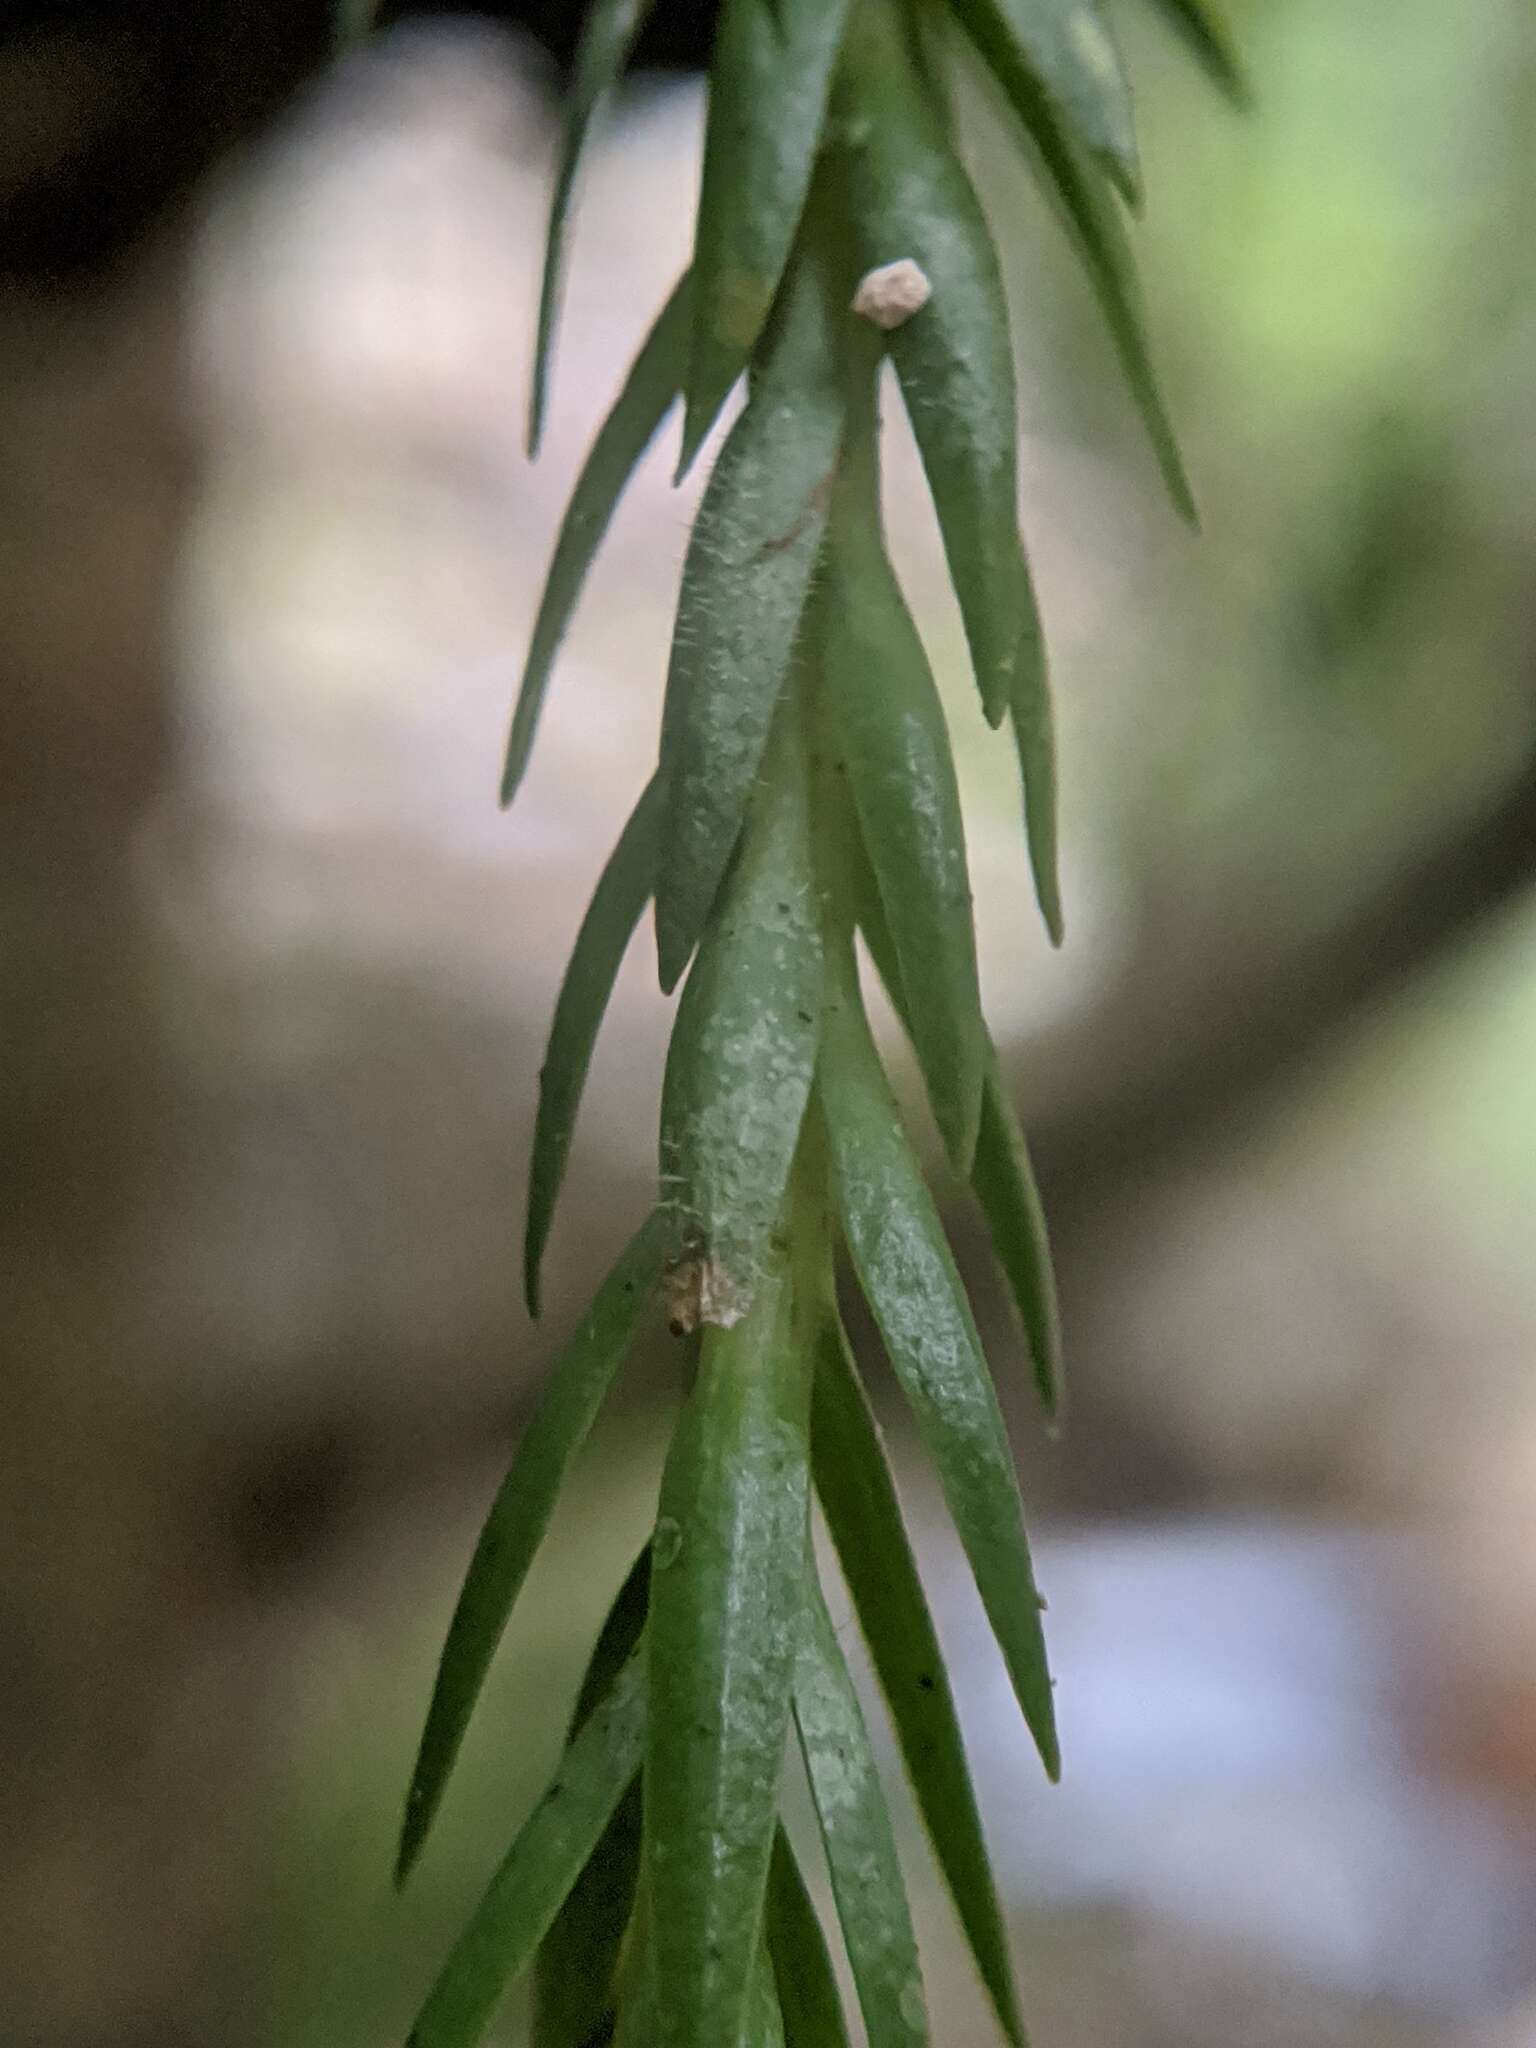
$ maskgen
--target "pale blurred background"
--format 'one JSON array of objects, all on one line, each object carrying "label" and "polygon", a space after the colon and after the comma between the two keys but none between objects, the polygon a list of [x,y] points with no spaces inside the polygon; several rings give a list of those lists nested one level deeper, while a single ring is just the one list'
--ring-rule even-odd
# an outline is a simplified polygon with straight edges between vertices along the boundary
[{"label": "pale blurred background", "polygon": [[[670,441],[637,476],[569,641],[527,789],[508,818],[493,803],[504,726],[548,547],[582,449],[687,249],[701,110],[694,84],[651,74],[605,124],[583,195],[545,455],[530,469],[519,448],[553,124],[547,67],[511,35],[452,21],[393,33],[302,101],[90,291],[0,300],[0,601],[12,687],[0,713],[6,1040],[0,1535],[0,2041],[22,2048],[387,2048],[548,1766],[589,1636],[648,1521],[672,1392],[665,1346],[636,1362],[571,1487],[417,1882],[396,1902],[387,1869],[411,1751],[459,1574],[542,1365],[646,1201],[666,1012],[638,943],[604,1033],[537,1329],[517,1298],[524,1167],[542,1034],[584,898],[649,765],[691,494],[670,489]],[[948,696],[967,785],[988,997],[1032,1129],[1059,1245],[1071,1396],[1066,1435],[1047,1441],[965,1205],[945,1192],[981,1301],[1040,1539],[1067,1769],[1059,1792],[1042,1784],[921,1463],[887,1413],[965,1705],[1039,2048],[1519,2048],[1536,2043],[1536,285],[1536,18],[1524,0],[1254,0],[1234,10],[1258,105],[1238,118],[1128,0],[1150,199],[1139,240],[1157,349],[1204,510],[1197,540],[1165,509],[1086,290],[987,104],[966,101],[965,138],[1004,244],[1019,326],[1027,524],[1053,645],[1062,736],[1068,947],[1051,955],[1028,896],[1010,761],[979,725],[920,475],[897,426],[890,465],[894,541]],[[940,2048],[987,2041],[986,2018],[910,1825]]]}]

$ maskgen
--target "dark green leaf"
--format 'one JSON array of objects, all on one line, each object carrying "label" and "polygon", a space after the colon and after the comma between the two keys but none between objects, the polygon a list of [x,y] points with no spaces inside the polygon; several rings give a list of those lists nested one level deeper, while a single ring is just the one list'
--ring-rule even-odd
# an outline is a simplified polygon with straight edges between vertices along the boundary
[{"label": "dark green leaf", "polygon": [[1027,77],[1019,80],[1010,96],[1035,149],[1066,228],[1083,263],[1102,312],[1133,399],[1141,415],[1175,509],[1191,524],[1198,523],[1193,495],[1152,364],[1134,263],[1114,198],[1097,171],[1065,133],[1043,94],[1032,93]]},{"label": "dark green leaf", "polygon": [[702,930],[738,837],[781,689],[789,672],[809,583],[821,543],[844,412],[833,360],[834,309],[816,268],[803,260],[793,266],[766,340],[763,366],[710,478],[688,548],[663,713],[660,768],[669,823],[657,893],[656,919],[662,987],[675,987]]},{"label": "dark green leaf", "polygon": [[1059,1414],[1061,1391],[1060,1331],[1053,1269],[1045,1219],[1026,1144],[1003,1079],[995,1050],[989,1049],[981,1128],[972,1176],[973,1187],[988,1224],[996,1258],[1006,1279],[1027,1340],[1039,1397],[1047,1417]]},{"label": "dark green leaf", "polygon": [[655,0],[588,0],[566,103],[562,141],[550,211],[538,317],[528,435],[530,454],[538,452],[546,409],[549,359],[563,278],[564,237],[576,178],[593,114],[620,77]]},{"label": "dark green leaf", "polygon": [[848,2048],[848,2039],[836,1977],[825,1936],[783,1825],[775,1836],[766,1908],[766,1935],[779,1998],[786,2048]]},{"label": "dark green leaf", "polygon": [[583,585],[626,484],[640,458],[662,424],[678,393],[690,305],[689,278],[685,273],[656,320],[588,454],[565,513],[543,589],[510,732],[500,792],[503,807],[511,802],[525,774],[556,655],[573,615]]},{"label": "dark green leaf", "polygon": [[829,1296],[818,1339],[813,1398],[813,1466],[816,1485],[838,1558],[890,1712],[916,1799],[978,1968],[1008,2040],[1023,2048],[1024,2034],[1002,1918],[947,1672],[878,1432]]},{"label": "dark green leaf", "polygon": [[436,1812],[491,1659],[545,1531],[569,1461],[586,1436],[615,1371],[660,1286],[664,1223],[658,1211],[645,1223],[610,1272],[552,1370],[479,1538],[450,1626],[408,1796],[397,1865],[397,1882],[403,1882],[415,1861]]},{"label": "dark green leaf", "polygon": [[1109,20],[1098,0],[955,0],[955,10],[995,78],[1021,112],[1044,95],[1080,145],[1101,163],[1133,206],[1139,200],[1139,175],[1130,86]]},{"label": "dark green leaf", "polygon": [[779,1213],[814,1073],[822,997],[822,949],[811,855],[808,793],[798,705],[791,698],[781,707],[736,862],[684,990],[671,1043],[663,1093],[660,1158],[664,1205],[672,1225],[670,1263],[676,1322],[732,1323],[749,1307]]},{"label": "dark green leaf", "polygon": [[521,1830],[441,1972],[410,2035],[409,2048],[473,2048],[483,2035],[508,1984],[526,1967],[587,1862],[642,1761],[646,1719],[646,1659],[641,1650],[620,1675],[564,1757],[553,1781]]},{"label": "dark green leaf", "polygon": [[[989,1035],[987,1043],[982,1118],[970,1182],[982,1208],[1030,1350],[1037,1388],[1047,1415],[1054,1418],[1059,1410],[1061,1378],[1060,1339],[1054,1278],[1045,1221],[1026,1146]],[[845,874],[855,904],[858,924],[896,1010],[905,1019],[907,1000],[892,941],[863,848],[856,842],[845,850]]]},{"label": "dark green leaf", "polygon": [[920,2048],[929,2036],[914,1934],[892,1827],[866,1726],[813,1566],[809,1567],[794,1682],[795,1719],[831,1874],[834,1895],[870,2048]]},{"label": "dark green leaf", "polygon": [[753,1968],[745,2023],[741,2036],[742,2048],[785,2048],[785,2036],[774,1973],[765,1949],[760,1942]]},{"label": "dark green leaf", "polygon": [[696,245],[694,331],[680,474],[688,468],[759,339],[780,283],[806,198],[826,113],[828,92],[849,0],[725,0],[715,34]]},{"label": "dark green leaf", "polygon": [[860,261],[866,271],[905,259],[917,263],[932,289],[927,304],[890,333],[889,343],[937,511],[949,567],[959,601],[984,709],[992,724],[1001,723],[1015,687],[1038,688],[1045,669],[1039,622],[1019,534],[1017,508],[1017,429],[1012,348],[996,253],[974,191],[913,68],[899,26],[882,8],[858,12],[849,35],[845,128],[854,141],[846,153],[848,190]]},{"label": "dark green leaf", "polygon": [[1009,706],[1023,787],[1026,838],[1035,895],[1052,944],[1061,945],[1064,929],[1059,876],[1055,736],[1048,680],[1042,676],[1037,687],[1016,690]]},{"label": "dark green leaf", "polygon": [[823,597],[817,608],[824,688],[837,745],[901,966],[913,1037],[937,1123],[957,1172],[968,1172],[979,1122],[985,1039],[960,798],[945,718],[923,647],[885,552],[880,522],[878,469],[872,419],[851,429],[828,528]]},{"label": "dark green leaf", "polygon": [[541,1307],[540,1273],[595,1043],[627,946],[654,888],[661,823],[659,788],[654,778],[641,797],[603,871],[585,915],[558,996],[539,1080],[538,1106],[532,1150],[524,1257],[525,1293],[530,1314],[537,1318]]},{"label": "dark green leaf", "polygon": [[928,1190],[900,1125],[898,1111],[869,1032],[850,952],[838,965],[838,997],[828,1008],[818,1089],[826,1111],[838,1203],[854,1264],[891,1359],[940,1475],[948,1503],[1022,1709],[1051,1777],[1058,1775],[1059,1759],[1049,1673],[1019,1494],[1003,1424],[968,1304]]},{"label": "dark green leaf", "polygon": [[1162,13],[1185,38],[1210,75],[1238,106],[1250,104],[1251,93],[1229,29],[1214,0],[1153,0]]},{"label": "dark green leaf", "polygon": [[657,2024],[651,2048],[714,2048],[736,2039],[744,2024],[769,1868],[807,1540],[808,1361],[791,1336],[790,1289],[781,1254],[776,1256],[747,1318],[732,1329],[703,1331],[698,1375],[667,1458],[654,1540],[649,1650],[653,1697],[645,1780],[645,1855],[652,1896],[651,1959],[655,1977]]},{"label": "dark green leaf", "polygon": [[[530,2036],[534,2048],[589,2048],[612,2023],[618,1963],[634,1906],[640,1859],[641,1800],[638,1775],[630,1784],[583,1871],[538,1950],[534,1972]],[[648,1606],[650,1545],[645,1546],[608,1614],[584,1677],[568,1741],[574,1741],[639,1642]]]}]

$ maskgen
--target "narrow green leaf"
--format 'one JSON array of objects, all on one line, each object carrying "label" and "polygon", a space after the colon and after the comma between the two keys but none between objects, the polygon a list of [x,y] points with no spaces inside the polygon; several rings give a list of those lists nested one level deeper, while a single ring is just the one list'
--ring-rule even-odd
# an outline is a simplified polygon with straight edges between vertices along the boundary
[{"label": "narrow green leaf", "polygon": [[574,613],[583,585],[631,473],[662,424],[678,393],[690,305],[690,279],[685,273],[658,316],[586,458],[564,516],[544,586],[510,730],[500,790],[501,806],[511,804],[525,774],[557,653]]},{"label": "narrow green leaf", "polygon": [[822,655],[822,677],[835,737],[907,988],[913,1039],[939,1128],[956,1171],[967,1172],[975,1147],[980,1110],[985,1040],[963,822],[946,720],[922,644],[886,554],[880,519],[878,460],[871,417],[851,425],[828,528],[822,597],[816,612]]},{"label": "narrow green leaf", "polygon": [[659,1289],[665,1226],[658,1211],[643,1225],[609,1273],[552,1370],[481,1533],[449,1629],[409,1791],[396,1868],[397,1883],[403,1883],[419,1853],[436,1812],[488,1668],[547,1525],[569,1461],[586,1436],[615,1371]]},{"label": "narrow green leaf", "polygon": [[790,668],[808,588],[821,542],[844,414],[833,358],[836,311],[816,267],[801,259],[793,266],[772,321],[747,406],[726,441],[703,498],[687,552],[663,714],[660,771],[670,828],[662,857],[656,907],[660,978],[665,991],[675,986],[702,931],[740,831],[779,695]]},{"label": "narrow green leaf", "polygon": [[[982,1117],[970,1180],[982,1210],[1029,1349],[1037,1390],[1048,1418],[1059,1414],[1062,1375],[1060,1333],[1053,1268],[1045,1220],[1026,1145],[989,1034],[987,1042]],[[897,1013],[906,1020],[907,1002],[903,979],[867,856],[856,838],[844,847],[844,876],[856,909],[857,922]]]},{"label": "narrow green leaf", "polygon": [[655,0],[588,0],[566,101],[564,125],[549,218],[538,317],[528,431],[529,453],[537,454],[546,413],[549,361],[563,278],[564,241],[575,183],[593,115],[620,77]]},{"label": "narrow green leaf", "polygon": [[646,1764],[644,1815],[645,1858],[652,1896],[651,1960],[655,1975],[657,2024],[651,2048],[713,2048],[736,2039],[745,2022],[772,1845],[807,1541],[808,1361],[791,1335],[790,1286],[778,1253],[749,1315],[733,1329],[702,1332],[698,1379],[682,1414],[663,1478],[653,1557],[649,1650],[653,1703]]},{"label": "narrow green leaf", "polygon": [[724,0],[715,37],[694,265],[697,285],[680,476],[687,470],[759,339],[780,283],[807,195],[826,114],[830,82],[849,0]]},{"label": "narrow green leaf", "polygon": [[664,1208],[672,1223],[669,1256],[676,1322],[729,1324],[740,1319],[751,1302],[780,1210],[812,1082],[819,1034],[823,969],[818,902],[812,869],[808,792],[798,704],[791,697],[780,708],[737,860],[685,987],[669,1052],[662,1101],[660,1157]]},{"label": "narrow green leaf", "polygon": [[1100,163],[1132,206],[1140,202],[1140,179],[1130,87],[1123,60],[1105,9],[1095,0],[955,0],[955,9],[988,69],[1021,112],[1044,95],[1081,147]]},{"label": "narrow green leaf", "polygon": [[1052,1779],[1060,1769],[1049,1673],[1017,1482],[996,1397],[965,1295],[928,1190],[906,1138],[865,1017],[850,949],[838,966],[837,999],[828,1006],[818,1091],[826,1111],[838,1204],[853,1261],[891,1360],[939,1472],[948,1503],[1024,1715]]},{"label": "narrow green leaf", "polygon": [[539,1079],[538,1102],[531,1159],[524,1255],[525,1294],[530,1314],[537,1319],[541,1311],[541,1266],[566,1168],[576,1120],[597,1037],[628,944],[654,889],[662,816],[658,787],[654,777],[640,798],[603,871],[585,915],[558,996]]},{"label": "narrow green leaf", "polygon": [[1023,789],[1026,841],[1035,895],[1051,942],[1059,947],[1065,935],[1059,873],[1056,755],[1054,722],[1047,678],[1036,688],[1014,690],[1009,707]]},{"label": "narrow green leaf", "polygon": [[[535,1962],[530,2037],[534,2048],[590,2048],[613,2023],[618,1965],[634,1907],[640,1860],[641,1798],[638,1774],[623,1796],[587,1864],[539,1948]],[[567,1743],[575,1740],[638,1644],[647,1612],[650,1550],[647,1544],[625,1581],[607,1617],[583,1680]]]},{"label": "narrow green leaf", "polygon": [[1245,107],[1251,104],[1251,90],[1229,28],[1214,0],[1154,0],[1160,11],[1182,35],[1212,78],[1237,106]]},{"label": "narrow green leaf", "polygon": [[556,1775],[518,1835],[434,1985],[411,2034],[408,2048],[473,2048],[484,2033],[508,1984],[526,1967],[587,1862],[642,1761],[646,1721],[646,1659],[642,1650],[631,1659],[564,1757]]},{"label": "narrow green leaf", "polygon": [[1046,1223],[1024,1136],[1004,1081],[995,1049],[989,1048],[981,1127],[971,1183],[988,1225],[995,1256],[1005,1277],[1023,1329],[1032,1362],[1037,1392],[1047,1418],[1057,1418],[1061,1402],[1061,1342],[1056,1290]]},{"label": "narrow green leaf", "polygon": [[1002,722],[1016,682],[1039,688],[1045,660],[1038,617],[1019,533],[1017,506],[1017,427],[1012,346],[997,257],[977,197],[913,68],[900,25],[881,8],[856,12],[848,40],[844,125],[853,142],[845,157],[852,230],[865,271],[905,260],[917,263],[931,290],[926,304],[889,333],[889,345],[934,501],[984,708],[993,725]]},{"label": "narrow green leaf", "polygon": [[745,2026],[741,2036],[742,2048],[785,2048],[785,2035],[775,1976],[765,1947],[760,1942],[753,1966]]},{"label": "narrow green leaf", "polygon": [[871,2048],[921,2048],[929,2036],[914,1933],[893,1832],[866,1724],[812,1565],[808,1565],[805,1603],[795,1668],[793,1712],[825,1846],[840,1923]]},{"label": "narrow green leaf", "polygon": [[978,1969],[1008,2041],[1023,2048],[1024,2035],[1005,1931],[950,1682],[873,1414],[858,1379],[833,1302],[829,1298],[817,1341],[812,1430],[814,1479],[846,1583],[888,1705],[913,1791]]},{"label": "narrow green leaf", "polygon": [[1083,263],[1172,502],[1187,523],[1199,524],[1192,491],[1153,366],[1133,257],[1112,193],[1063,129],[1043,93],[1033,91],[1027,75],[1017,79],[1009,95],[1035,150],[1065,227]]},{"label": "narrow green leaf", "polygon": [[765,1915],[767,1943],[776,1982],[786,2048],[848,2048],[848,2039],[838,1986],[825,1935],[787,1835],[781,1823],[774,1842]]}]

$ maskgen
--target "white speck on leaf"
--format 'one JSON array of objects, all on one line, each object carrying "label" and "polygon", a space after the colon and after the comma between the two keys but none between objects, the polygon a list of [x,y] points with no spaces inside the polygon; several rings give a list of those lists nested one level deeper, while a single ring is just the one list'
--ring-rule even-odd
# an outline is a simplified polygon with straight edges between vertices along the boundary
[{"label": "white speck on leaf", "polygon": [[904,258],[871,270],[861,279],[852,301],[852,310],[887,332],[899,327],[923,308],[931,297],[932,286],[927,275],[913,259]]}]

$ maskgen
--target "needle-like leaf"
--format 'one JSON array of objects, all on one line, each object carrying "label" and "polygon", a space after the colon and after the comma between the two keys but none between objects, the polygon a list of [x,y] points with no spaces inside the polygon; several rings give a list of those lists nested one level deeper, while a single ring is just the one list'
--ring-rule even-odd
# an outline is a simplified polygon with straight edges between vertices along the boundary
[{"label": "needle-like leaf", "polygon": [[1054,1275],[1043,1207],[1036,1185],[1024,1135],[1005,1084],[995,1049],[989,1048],[981,1127],[972,1177],[973,1188],[988,1224],[994,1252],[1006,1280],[1028,1344],[1037,1390],[1045,1415],[1054,1420],[1060,1413],[1062,1379],[1060,1329]]},{"label": "needle-like leaf", "polygon": [[408,1796],[396,1870],[397,1882],[403,1882],[416,1860],[440,1802],[488,1668],[546,1528],[569,1461],[586,1436],[619,1363],[631,1345],[640,1321],[659,1293],[665,1225],[658,1211],[642,1226],[610,1272],[552,1370],[480,1535],[449,1629]]},{"label": "needle-like leaf", "polygon": [[913,67],[905,39],[887,9],[867,7],[853,16],[840,107],[854,144],[845,154],[851,232],[866,270],[909,259],[921,269],[931,291],[926,303],[890,333],[889,344],[930,486],[986,715],[995,726],[1005,717],[1015,687],[1042,688],[1045,659],[1031,584],[1019,534],[1017,504],[1017,427],[1012,347],[997,256],[975,192]]},{"label": "needle-like leaf", "polygon": [[954,0],[954,7],[981,56],[1011,101],[1033,103],[1043,93],[1075,138],[1107,171],[1131,205],[1139,204],[1140,182],[1130,87],[1119,48],[1104,8],[1095,0]]},{"label": "needle-like leaf", "polygon": [[649,1651],[653,1701],[646,1763],[644,1839],[653,1910],[650,1951],[656,1994],[655,2048],[714,2048],[735,2041],[745,2023],[772,1846],[795,1641],[802,1597],[808,1522],[808,1358],[791,1336],[790,1289],[783,1252],[776,1250],[749,1315],[733,1328],[702,1331],[697,1379],[677,1428],[663,1478],[653,1550]]},{"label": "needle-like leaf", "polygon": [[914,1933],[893,1831],[864,1718],[812,1565],[808,1563],[806,1597],[795,1669],[793,1713],[827,1855],[838,1912],[870,2048],[922,2048],[929,2035]]},{"label": "needle-like leaf", "polygon": [[[587,2048],[610,2025],[615,2003],[615,1981],[624,1938],[633,1911],[640,1860],[641,1797],[638,1775],[625,1793],[586,1866],[540,1946],[535,1963],[530,2037],[534,2048]],[[648,1604],[650,1551],[648,1543],[630,1572],[607,1617],[582,1683],[567,1743],[574,1742],[640,1641]]]},{"label": "needle-like leaf", "polygon": [[690,304],[690,279],[685,273],[659,314],[586,458],[564,516],[545,581],[510,730],[500,790],[502,807],[511,804],[526,771],[555,660],[577,604],[583,584],[633,470],[665,419],[679,391]]},{"label": "needle-like leaf", "polygon": [[783,1825],[775,1837],[765,1915],[767,1942],[776,1981],[786,2048],[848,2048],[848,2037],[835,1973],[824,1932]]},{"label": "needle-like leaf", "polygon": [[753,1967],[747,2007],[746,2023],[741,2036],[742,2048],[785,2048],[785,2032],[774,1971],[764,1945],[760,1943]]},{"label": "needle-like leaf", "polygon": [[1058,1775],[1059,1758],[1048,1664],[1017,1482],[996,1397],[963,1289],[925,1182],[900,1125],[899,1112],[869,1033],[850,948],[837,965],[837,996],[828,1006],[818,1091],[825,1109],[839,1210],[860,1283],[935,1464],[1014,1688],[1049,1775]]},{"label": "needle-like leaf", "polygon": [[1251,103],[1251,91],[1229,28],[1214,0],[1154,0],[1160,11],[1185,38],[1209,74],[1236,105],[1245,107]]},{"label": "needle-like leaf", "polygon": [[676,985],[703,929],[740,831],[779,695],[790,668],[809,583],[821,543],[844,414],[834,363],[834,323],[847,312],[832,305],[818,266],[804,257],[792,268],[769,328],[746,408],[731,432],[706,489],[687,553],[663,714],[660,771],[669,823],[657,890],[656,915],[660,977],[665,991]]},{"label": "needle-like leaf", "polygon": [[603,871],[585,915],[558,996],[539,1080],[538,1103],[531,1157],[524,1257],[525,1296],[531,1316],[541,1313],[541,1266],[564,1176],[578,1112],[598,1034],[625,951],[654,889],[661,824],[659,792],[654,778],[643,793]]},{"label": "needle-like leaf", "polygon": [[621,75],[655,0],[588,0],[565,109],[564,125],[548,224],[533,369],[528,432],[529,454],[538,451],[546,412],[549,360],[563,279],[564,240],[575,183],[593,115]]},{"label": "needle-like leaf", "polygon": [[[1022,1132],[989,1034],[987,1041],[981,1125],[970,1177],[1029,1348],[1037,1390],[1048,1418],[1059,1414],[1062,1373],[1060,1331],[1054,1275],[1044,1215]],[[844,849],[846,881],[860,929],[897,1012],[906,1019],[907,996],[894,945],[865,852],[855,837]]]},{"label": "needle-like leaf", "polygon": [[407,2048],[472,2048],[482,2037],[508,1984],[526,1967],[587,1862],[642,1761],[646,1719],[646,1659],[642,1649],[630,1660],[563,1758],[557,1774],[518,1835],[434,1985],[411,2034]]},{"label": "needle-like leaf", "polygon": [[848,0],[724,0],[716,33],[696,240],[694,326],[680,475],[687,471],[757,342],[780,284],[811,181]]},{"label": "needle-like leaf", "polygon": [[1192,525],[1198,523],[1193,494],[1153,366],[1134,262],[1112,192],[1063,128],[1043,94],[1032,92],[1027,76],[1019,79],[1009,96],[1036,153],[1061,218],[1085,268],[1102,312],[1134,403],[1140,413],[1171,500],[1182,517]]},{"label": "needle-like leaf", "polygon": [[880,520],[878,464],[872,406],[867,417],[852,416],[824,550],[826,582],[816,609],[822,673],[839,767],[845,771],[910,1000],[907,1013],[935,1117],[956,1171],[969,1171],[980,1114],[985,1039],[960,797],[945,717],[920,639],[886,554]]},{"label": "needle-like leaf", "polygon": [[1009,708],[1023,790],[1026,841],[1036,899],[1053,946],[1061,944],[1064,933],[1059,867],[1055,731],[1048,682],[1043,677],[1039,687],[1015,689]]},{"label": "needle-like leaf", "polygon": [[830,1293],[817,1338],[812,1427],[814,1479],[842,1570],[892,1718],[910,1782],[977,1966],[1008,2041],[1023,2048],[1024,2036],[1005,1931],[950,1683],[875,1420],[859,1382]]}]

